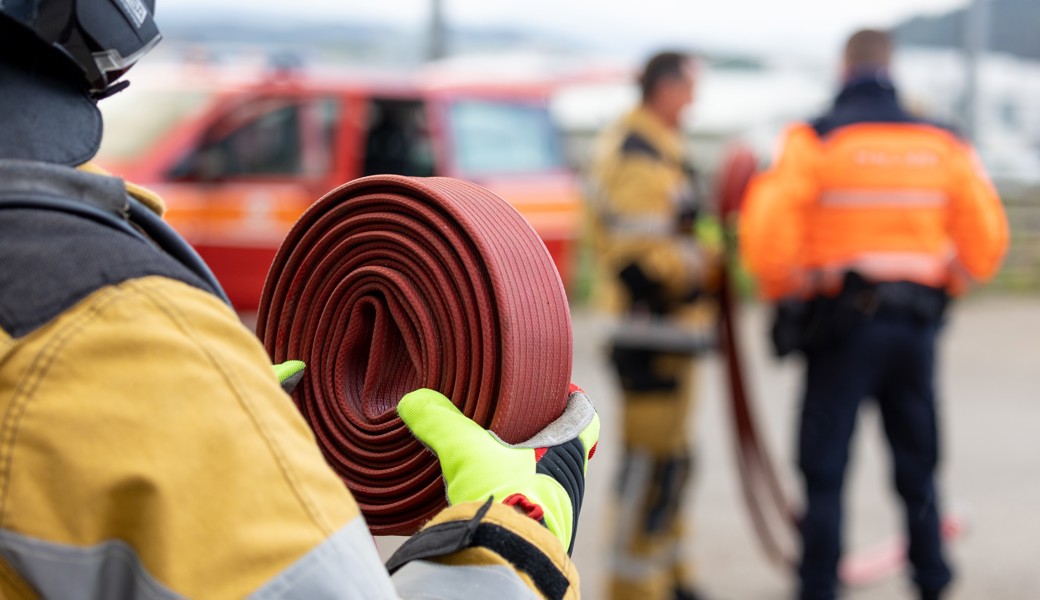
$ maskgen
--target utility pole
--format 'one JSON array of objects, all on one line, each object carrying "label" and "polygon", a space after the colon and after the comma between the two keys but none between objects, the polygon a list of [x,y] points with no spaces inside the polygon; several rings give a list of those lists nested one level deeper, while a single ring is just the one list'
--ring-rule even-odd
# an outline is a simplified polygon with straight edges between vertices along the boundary
[{"label": "utility pole", "polygon": [[980,134],[981,95],[979,71],[988,45],[990,22],[990,0],[971,0],[965,14],[966,18],[964,41],[966,77],[964,115],[965,133],[973,143],[978,143]]},{"label": "utility pole", "polygon": [[430,0],[429,43],[427,55],[427,59],[431,61],[446,57],[446,41],[447,35],[444,16],[443,4],[443,0]]}]

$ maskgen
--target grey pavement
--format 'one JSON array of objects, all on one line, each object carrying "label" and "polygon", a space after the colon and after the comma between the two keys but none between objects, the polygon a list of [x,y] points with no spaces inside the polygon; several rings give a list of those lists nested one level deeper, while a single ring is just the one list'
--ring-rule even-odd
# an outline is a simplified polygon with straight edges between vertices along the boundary
[{"label": "grey pavement", "polygon": [[[940,383],[944,437],[944,461],[940,479],[947,507],[968,518],[969,528],[950,548],[959,576],[952,600],[1023,600],[1040,598],[1040,517],[1032,511],[1040,507],[1040,313],[1040,300],[1029,298],[978,297],[956,306],[942,340]],[[758,546],[745,511],[734,461],[726,392],[720,362],[707,357],[700,368],[700,408],[691,424],[699,435],[697,480],[687,517],[695,528],[696,537],[686,550],[696,562],[703,586],[714,600],[776,600],[792,598],[793,577],[768,562]],[[579,312],[574,315],[575,347],[574,380],[585,388],[598,406],[604,426],[597,455],[590,465],[587,490],[574,557],[581,574],[583,598],[601,599],[608,567],[609,529],[607,502],[617,462],[618,396],[603,359],[604,321],[594,314]],[[887,452],[876,411],[869,404],[860,413],[846,493],[847,548],[857,551],[891,543],[899,535],[901,518],[889,481]],[[766,313],[758,305],[743,308],[741,326],[750,381],[764,434],[788,492],[797,499],[798,488],[792,461],[800,365],[796,362],[778,363],[769,356],[765,345]],[[912,599],[905,573],[872,586],[850,590],[846,597],[855,600]],[[380,550],[387,555],[401,540],[380,537]]]},{"label": "grey pavement", "polygon": [[[940,478],[948,507],[968,518],[969,530],[954,543],[950,552],[960,574],[952,599],[1040,599],[1040,518],[1032,512],[1040,503],[1040,302],[1036,298],[973,298],[956,307],[942,340],[940,382],[944,439],[944,462]],[[688,517],[696,528],[696,537],[687,550],[696,561],[703,585],[713,598],[773,600],[792,597],[793,578],[767,561],[759,548],[744,507],[733,455],[727,396],[720,362],[711,357],[701,366],[699,387],[701,406],[693,425],[698,433],[699,474]],[[583,580],[583,598],[600,598],[608,562],[605,552],[610,539],[602,500],[608,496],[617,457],[618,397],[602,359],[602,322],[592,314],[575,314],[575,380],[585,386],[600,408],[605,426],[599,452],[590,467],[589,488],[575,555]],[[860,414],[846,496],[847,548],[858,551],[890,543],[899,535],[901,516],[889,483],[887,451],[876,410],[869,404]],[[757,305],[743,309],[741,325],[750,382],[766,438],[788,490],[797,499],[798,484],[793,466],[794,433],[801,364],[777,362],[768,355],[765,343],[766,313]],[[859,600],[911,598],[904,574],[868,588],[850,590],[847,597]]]}]

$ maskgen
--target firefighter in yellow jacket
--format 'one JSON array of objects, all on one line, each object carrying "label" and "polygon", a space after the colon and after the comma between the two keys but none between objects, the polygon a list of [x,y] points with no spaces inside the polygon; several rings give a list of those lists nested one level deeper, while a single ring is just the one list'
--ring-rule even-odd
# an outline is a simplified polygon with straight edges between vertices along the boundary
[{"label": "firefighter in yellow jacket", "polygon": [[684,165],[680,117],[693,98],[695,66],[690,56],[666,51],[649,59],[640,78],[642,102],[601,137],[590,175],[589,224],[597,262],[599,299],[622,323],[610,343],[610,354],[623,391],[623,452],[612,563],[611,597],[620,600],[664,600],[696,598],[690,565],[683,556],[684,530],[682,503],[691,470],[690,416],[693,409],[695,346],[686,346],[675,333],[695,318],[713,261],[693,237],[698,209],[693,180]]},{"label": "firefighter in yellow jacket", "polygon": [[[416,436],[441,457],[450,505],[400,548],[384,569],[355,500],[327,465],[301,415],[280,386],[299,379],[303,364],[288,363],[273,370],[260,343],[241,325],[206,266],[159,218],[163,202],[152,194],[84,167],[99,147],[102,123],[95,101],[121,89],[121,75],[159,40],[151,0],[6,0],[0,4],[0,254],[0,598],[340,598],[358,600],[409,598],[579,598],[577,575],[567,553],[580,503],[585,464],[598,436],[598,418],[582,392],[572,392],[565,417],[543,432],[547,451],[504,445],[433,390],[416,390],[402,399],[397,411]],[[538,471],[535,462],[561,444],[569,444],[571,461],[556,461],[556,477]],[[518,494],[543,510],[522,512],[506,504]]]},{"label": "firefighter in yellow jacket", "polygon": [[984,282],[995,273],[1008,246],[1008,228],[1000,201],[968,144],[946,129],[905,112],[888,75],[892,44],[884,31],[862,30],[849,37],[845,51],[845,82],[831,110],[814,121],[793,126],[772,169],[752,180],[741,219],[741,250],[750,270],[758,277],[764,296],[778,305],[772,340],[778,355],[800,350],[807,360],[797,459],[805,487],[806,507],[801,523],[800,599],[834,599],[841,548],[842,492],[850,441],[860,403],[870,396],[877,402],[892,453],[895,488],[903,502],[913,576],[922,600],[940,599],[953,576],[942,548],[939,501],[933,476],[939,460],[939,433],[934,385],[937,338],[949,298],[962,293],[969,282]]}]

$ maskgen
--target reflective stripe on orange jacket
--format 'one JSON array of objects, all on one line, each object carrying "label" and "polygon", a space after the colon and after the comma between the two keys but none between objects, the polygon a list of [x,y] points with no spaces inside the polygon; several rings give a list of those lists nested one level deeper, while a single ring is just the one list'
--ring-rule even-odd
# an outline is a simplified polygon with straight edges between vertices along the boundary
[{"label": "reflective stripe on orange jacket", "polygon": [[858,123],[839,128],[821,138],[809,124],[795,125],[787,134],[779,157],[773,168],[754,178],[748,191],[740,226],[741,249],[748,267],[759,279],[763,295],[770,299],[834,292],[845,270],[854,270],[872,281],[912,281],[960,293],[968,280],[987,281],[996,271],[1008,245],[1008,229],[1002,205],[969,146],[944,129],[922,123]]}]

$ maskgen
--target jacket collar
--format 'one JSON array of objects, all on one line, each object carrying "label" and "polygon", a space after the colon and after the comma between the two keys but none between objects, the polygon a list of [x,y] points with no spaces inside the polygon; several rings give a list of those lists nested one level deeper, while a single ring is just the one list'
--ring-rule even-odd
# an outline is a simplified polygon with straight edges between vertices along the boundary
[{"label": "jacket collar", "polygon": [[673,129],[660,120],[655,114],[645,107],[641,105],[629,113],[623,121],[625,127],[643,136],[667,159],[673,162],[680,162],[682,157],[682,138],[680,132]]},{"label": "jacket collar", "polygon": [[873,101],[887,100],[893,103],[898,103],[898,96],[894,86],[888,74],[882,70],[876,70],[859,73],[855,73],[848,77],[835,100],[835,107],[867,98]]},{"label": "jacket collar", "polygon": [[95,174],[72,168],[45,162],[24,160],[0,159],[0,195],[39,195],[52,196],[85,202],[110,213],[126,216],[130,207],[123,179]]}]

